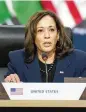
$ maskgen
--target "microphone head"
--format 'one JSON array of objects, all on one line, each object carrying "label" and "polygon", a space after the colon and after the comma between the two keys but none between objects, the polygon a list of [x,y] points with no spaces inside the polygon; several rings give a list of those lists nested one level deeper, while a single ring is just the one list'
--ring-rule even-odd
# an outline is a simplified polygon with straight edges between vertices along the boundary
[{"label": "microphone head", "polygon": [[45,62],[48,58],[48,56],[46,52],[43,52],[42,54],[42,58]]}]

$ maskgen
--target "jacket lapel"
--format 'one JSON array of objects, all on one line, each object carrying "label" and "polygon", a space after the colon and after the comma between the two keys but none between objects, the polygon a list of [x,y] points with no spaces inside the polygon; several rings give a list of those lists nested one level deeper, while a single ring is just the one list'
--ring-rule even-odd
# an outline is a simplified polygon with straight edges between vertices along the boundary
[{"label": "jacket lapel", "polygon": [[55,74],[54,78],[54,82],[64,82],[64,77],[66,73],[67,72],[65,72],[67,68],[70,64],[69,58],[67,57],[61,60],[59,58],[57,61]]},{"label": "jacket lapel", "polygon": [[36,56],[33,62],[29,64],[25,64],[24,69],[24,74],[28,82],[41,82],[41,78],[39,65],[37,56]]}]

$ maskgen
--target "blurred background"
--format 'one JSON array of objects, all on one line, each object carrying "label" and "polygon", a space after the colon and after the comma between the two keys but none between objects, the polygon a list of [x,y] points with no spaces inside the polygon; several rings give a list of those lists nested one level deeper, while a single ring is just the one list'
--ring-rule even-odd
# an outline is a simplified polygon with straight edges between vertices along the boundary
[{"label": "blurred background", "polygon": [[0,0],[0,25],[25,25],[29,19],[31,15],[33,15],[36,11],[43,10],[51,10],[56,13],[58,17],[59,17],[63,24],[63,25],[71,28],[73,32],[73,41],[74,47],[82,50],[86,51],[86,0],[55,0],[38,0],[40,1],[34,0],[36,1],[30,0],[26,0],[28,1],[22,0]]}]

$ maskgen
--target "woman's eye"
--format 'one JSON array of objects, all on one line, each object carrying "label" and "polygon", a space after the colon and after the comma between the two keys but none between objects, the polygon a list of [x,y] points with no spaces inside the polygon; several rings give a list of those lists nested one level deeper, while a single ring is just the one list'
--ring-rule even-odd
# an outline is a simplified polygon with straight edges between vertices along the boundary
[{"label": "woman's eye", "polygon": [[54,30],[55,29],[51,29],[49,30],[53,32]]},{"label": "woman's eye", "polygon": [[39,30],[37,31],[39,32],[43,32],[43,30],[41,29]]}]

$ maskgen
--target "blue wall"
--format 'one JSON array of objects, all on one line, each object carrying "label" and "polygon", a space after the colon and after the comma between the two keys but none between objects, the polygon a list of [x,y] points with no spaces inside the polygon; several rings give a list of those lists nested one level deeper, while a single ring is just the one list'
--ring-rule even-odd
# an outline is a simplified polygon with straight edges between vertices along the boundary
[{"label": "blue wall", "polygon": [[86,52],[86,35],[73,34],[73,43],[75,48],[82,50]]}]

